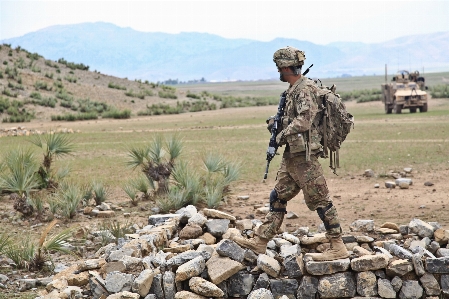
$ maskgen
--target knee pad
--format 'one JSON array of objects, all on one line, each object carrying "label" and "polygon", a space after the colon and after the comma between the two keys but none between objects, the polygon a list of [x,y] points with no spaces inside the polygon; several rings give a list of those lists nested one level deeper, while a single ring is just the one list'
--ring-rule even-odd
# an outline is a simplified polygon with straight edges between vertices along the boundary
[{"label": "knee pad", "polygon": [[275,208],[274,205],[275,202],[279,201],[280,203],[285,205],[288,202],[281,200],[279,200],[277,192],[274,188],[270,193],[270,200],[269,198],[270,206],[270,212],[281,212],[286,213],[286,208]]},{"label": "knee pad", "polygon": [[329,203],[326,207],[322,208],[317,208],[317,212],[324,225],[326,230],[327,230],[340,227],[340,224],[338,223],[331,224],[330,222],[332,217],[328,217],[330,212],[336,210],[332,203]]}]

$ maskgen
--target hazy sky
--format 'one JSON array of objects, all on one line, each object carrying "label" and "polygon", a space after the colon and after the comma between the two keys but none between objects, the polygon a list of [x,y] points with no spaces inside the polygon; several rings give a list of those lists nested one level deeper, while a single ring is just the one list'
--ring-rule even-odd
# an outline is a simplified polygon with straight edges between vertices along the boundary
[{"label": "hazy sky", "polygon": [[268,41],[278,37],[291,38],[322,44],[338,41],[357,41],[369,43],[383,42],[401,36],[445,31],[449,31],[449,0],[375,0],[341,1],[334,0],[256,1],[220,1],[216,0],[202,1],[183,0],[179,1],[101,1],[91,0],[87,1],[41,0],[0,0],[0,40],[23,35],[53,25],[103,21],[145,32],[163,32],[168,33],[191,32],[206,32],[228,38],[246,38],[264,41]]}]

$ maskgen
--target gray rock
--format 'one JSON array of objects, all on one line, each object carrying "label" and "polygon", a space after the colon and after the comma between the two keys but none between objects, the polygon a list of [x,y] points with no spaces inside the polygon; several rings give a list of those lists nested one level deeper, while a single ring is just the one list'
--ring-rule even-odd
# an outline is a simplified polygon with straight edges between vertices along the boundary
[{"label": "gray rock", "polygon": [[371,296],[377,296],[378,294],[378,288],[376,275],[373,272],[369,271],[364,271],[366,272],[361,272],[357,273],[356,278],[357,276],[356,282],[357,280],[357,293],[362,296],[366,297]]},{"label": "gray rock", "polygon": [[440,295],[440,287],[437,280],[436,279],[433,275],[429,273],[425,273],[424,275],[420,277],[420,281],[425,290],[427,296]]},{"label": "gray rock", "polygon": [[411,261],[413,256],[413,254],[407,250],[399,246],[394,244],[390,244],[389,246],[389,250],[391,254],[401,259],[406,259]]},{"label": "gray rock", "polygon": [[290,299],[296,299],[296,295],[298,287],[298,281],[295,279],[271,279],[270,282],[271,291],[274,297],[275,298],[279,298],[283,296],[285,296]]},{"label": "gray rock", "polygon": [[180,223],[185,224],[187,224],[189,219],[198,212],[195,206],[191,205],[187,205],[189,206],[184,207],[177,211],[175,213],[180,215],[180,220],[179,218]]},{"label": "gray rock", "polygon": [[391,284],[394,290],[397,292],[401,289],[403,280],[397,276],[396,276],[391,280]]},{"label": "gray rock", "polygon": [[398,187],[401,183],[405,183],[409,185],[413,185],[413,183],[412,179],[408,178],[399,178],[395,180],[396,185],[398,185]]},{"label": "gray rock", "polygon": [[156,215],[153,215],[149,216],[148,221],[148,225],[156,225],[164,223],[167,220],[175,218],[180,218],[180,215],[178,214],[160,214]]},{"label": "gray rock", "polygon": [[218,243],[216,249],[217,253],[222,256],[227,257],[228,257],[233,260],[237,261],[241,263],[243,262],[245,255],[245,250],[243,249],[233,241],[228,239],[224,239]]},{"label": "gray rock", "polygon": [[172,266],[179,266],[195,258],[199,257],[203,257],[204,261],[209,259],[211,255],[209,252],[203,251],[197,251],[189,250],[184,252],[183,252],[169,259],[166,263],[167,265]]},{"label": "gray rock", "polygon": [[448,274],[449,272],[449,257],[443,257],[439,258],[427,258],[425,261],[425,267],[427,272],[431,273],[435,273]]},{"label": "gray rock", "polygon": [[105,286],[105,282],[96,271],[92,271],[88,273],[90,274],[89,283],[90,289],[92,293],[92,297],[95,299],[101,298],[103,295],[107,297],[108,291]]},{"label": "gray rock", "polygon": [[396,183],[392,181],[385,181],[385,187],[389,189],[391,189],[396,187]]},{"label": "gray rock", "polygon": [[150,290],[150,294],[154,294],[157,299],[162,299],[164,298],[164,294],[162,280],[163,275],[162,274],[158,274],[154,276],[152,284]]},{"label": "gray rock", "polygon": [[[283,246],[292,246],[293,244],[287,240],[283,238],[274,238],[272,239],[275,243],[277,248],[281,248]],[[299,239],[298,240],[299,242]]]},{"label": "gray rock", "polygon": [[227,286],[228,290],[228,295],[232,297],[239,297],[248,295],[251,291],[254,285],[254,278],[252,274],[244,273],[240,271],[229,278]]},{"label": "gray rock", "polygon": [[[343,234],[342,239],[345,244],[350,243],[358,242],[358,240],[355,236],[351,235],[344,235]],[[360,238],[364,237],[366,236],[360,236]]]},{"label": "gray rock", "polygon": [[289,256],[296,256],[301,253],[301,247],[297,244],[293,245],[284,245],[280,247],[280,250],[279,255],[283,258],[285,258]]},{"label": "gray rock", "polygon": [[253,290],[249,295],[247,299],[274,299],[273,295],[272,295],[271,291],[268,290],[264,288],[260,288],[260,289]]},{"label": "gray rock", "polygon": [[163,287],[165,298],[166,299],[174,299],[175,297],[176,290],[175,289],[175,275],[174,273],[170,271],[166,271],[163,275]]},{"label": "gray rock", "polygon": [[253,290],[261,289],[269,289],[270,284],[270,280],[267,274],[265,273],[261,273],[263,274],[260,274],[253,288]]},{"label": "gray rock", "polygon": [[188,224],[195,224],[201,226],[202,226],[206,223],[207,219],[204,215],[200,213],[197,213],[190,218],[189,217]]},{"label": "gray rock", "polygon": [[408,233],[409,228],[408,230],[408,225],[400,225],[399,228],[399,232],[403,235],[408,235],[409,231]]},{"label": "gray rock", "polygon": [[192,291],[197,294],[208,297],[221,297],[225,294],[224,293],[219,287],[208,281],[200,277],[192,277],[189,281],[189,286]]},{"label": "gray rock", "polygon": [[435,257],[449,257],[449,248],[441,248],[437,250],[435,255],[437,256]]},{"label": "gray rock", "polygon": [[397,292],[396,292],[388,279],[384,279],[380,278],[378,281],[378,295],[383,298],[396,298]]},{"label": "gray rock", "polygon": [[0,274],[0,283],[4,283],[3,284],[7,282],[9,279],[6,275],[2,274]]},{"label": "gray rock", "polygon": [[37,280],[35,279],[19,279],[18,282],[19,285],[18,288],[20,292],[26,291],[36,287],[36,284]]},{"label": "gray rock", "polygon": [[297,256],[290,256],[286,257],[283,261],[284,271],[283,270],[283,275],[288,277],[291,278],[298,278],[304,275],[305,273],[304,267],[304,263],[302,258],[302,254],[301,254]]},{"label": "gray rock", "polygon": [[367,169],[366,171],[365,169],[364,176],[369,177],[375,177],[375,174],[373,170],[371,169]]},{"label": "gray rock", "polygon": [[257,260],[257,265],[259,269],[263,271],[269,275],[273,277],[278,277],[279,273],[281,269],[280,265],[277,260],[268,256],[269,255],[260,254]]},{"label": "gray rock", "polygon": [[147,270],[142,271],[137,278],[133,281],[132,286],[132,291],[139,294],[140,296],[144,297],[148,294],[152,284],[154,276],[157,273],[152,270],[148,269],[145,269]]},{"label": "gray rock", "polygon": [[393,257],[388,250],[385,249],[381,247],[373,246],[373,250],[376,252],[386,255],[389,259],[393,259]]},{"label": "gray rock", "polygon": [[351,268],[355,271],[361,272],[366,271],[371,271],[385,268],[388,265],[389,259],[385,254],[378,254],[374,255],[367,255],[352,259],[350,265],[351,263]]},{"label": "gray rock", "polygon": [[211,234],[216,237],[221,237],[228,229],[230,221],[229,219],[211,219],[213,220],[208,220],[205,224],[207,231]]},{"label": "gray rock", "polygon": [[351,263],[348,257],[347,259],[342,259],[330,261],[308,261],[305,263],[305,267],[308,273],[314,275],[318,275],[333,274],[333,273],[346,271],[348,270]]},{"label": "gray rock", "polygon": [[47,286],[53,279],[52,275],[51,277],[47,277],[39,278],[35,279],[37,280],[37,285],[43,286]]},{"label": "gray rock", "polygon": [[391,262],[388,266],[386,270],[386,274],[390,277],[396,276],[400,276],[400,277],[412,271],[413,271],[413,263],[407,260],[399,259],[401,260],[395,260]]},{"label": "gray rock", "polygon": [[351,231],[372,232],[373,230],[374,232],[374,220],[355,220],[350,226]]},{"label": "gray rock", "polygon": [[247,262],[248,261],[253,264],[257,262],[258,255],[257,255],[251,250],[247,249],[246,251],[245,249],[244,258]]},{"label": "gray rock", "polygon": [[410,281],[403,281],[402,287],[399,293],[399,298],[402,299],[418,299],[422,297],[423,295],[423,288],[420,286],[418,281],[408,280]]},{"label": "gray rock", "polygon": [[444,295],[447,296],[449,295],[449,275],[447,274],[443,274],[442,276],[441,274],[440,282],[441,290]]},{"label": "gray rock", "polygon": [[386,275],[384,270],[376,270],[375,272],[374,270],[374,275],[375,273],[376,277],[384,279],[386,278]]},{"label": "gray rock", "polygon": [[143,299],[158,299],[155,294],[149,294]]},{"label": "gray rock", "polygon": [[315,296],[318,290],[318,284],[319,282],[317,278],[312,276],[304,276],[298,288],[297,292],[297,296],[298,298],[311,299],[315,299]]},{"label": "gray rock", "polygon": [[223,281],[227,279],[245,267],[240,263],[232,260],[230,258],[217,256],[219,257],[212,256],[208,261],[206,265],[207,265],[208,274],[212,282],[217,285]]},{"label": "gray rock", "polygon": [[435,254],[437,250],[441,247],[439,243],[435,241],[432,241],[428,247],[427,247],[429,251],[433,254]]},{"label": "gray rock", "polygon": [[350,297],[354,297],[356,293],[356,282],[354,277],[351,272],[345,272],[341,273],[337,273],[335,274],[322,276],[319,280],[318,289],[321,298],[335,298]]},{"label": "gray rock", "polygon": [[417,275],[420,276],[424,275],[425,271],[424,265],[422,259],[422,255],[418,253],[417,253],[413,255],[412,260],[413,266]]},{"label": "gray rock", "polygon": [[117,271],[112,271],[114,272],[111,272],[106,275],[105,284],[107,290],[111,293],[116,293],[124,291],[131,291],[132,283],[135,277],[131,274],[122,273]]},{"label": "gray rock", "polygon": [[205,261],[203,257],[199,256],[178,267],[176,271],[176,278],[175,276],[176,281],[183,281],[189,279],[194,276],[198,276],[201,272],[202,273],[205,268]]},{"label": "gray rock", "polygon": [[408,226],[409,226],[409,232],[417,235],[421,237],[422,238],[427,237],[431,238],[433,237],[434,227],[430,225],[430,224],[419,219],[415,218],[416,219],[411,220]]}]

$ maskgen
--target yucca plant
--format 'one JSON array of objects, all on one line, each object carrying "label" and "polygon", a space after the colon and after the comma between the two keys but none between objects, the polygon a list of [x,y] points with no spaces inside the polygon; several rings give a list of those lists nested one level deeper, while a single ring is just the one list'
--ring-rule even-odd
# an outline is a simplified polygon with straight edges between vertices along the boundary
[{"label": "yucca plant", "polygon": [[106,201],[108,196],[109,191],[108,190],[101,182],[94,182],[92,186],[93,195],[96,205],[100,205],[101,203]]},{"label": "yucca plant", "polygon": [[82,189],[74,183],[68,182],[63,182],[58,188],[54,195],[58,203],[58,209],[63,216],[71,220],[76,214],[77,209],[80,205],[83,199],[84,194]]},{"label": "yucca plant", "polygon": [[56,188],[58,183],[55,176],[52,173],[52,163],[57,159],[67,155],[71,155],[73,153],[74,149],[73,139],[69,135],[63,134],[52,134],[38,135],[34,135],[30,140],[30,142],[43,149],[44,153],[43,152],[44,157],[42,165],[39,169],[38,173],[41,179],[41,183],[43,188]]},{"label": "yucca plant", "polygon": [[42,195],[38,194],[34,194],[33,196],[28,198],[29,204],[31,204],[36,212],[37,212],[37,218],[40,219],[41,219],[44,209],[45,200],[43,199]]},{"label": "yucca plant", "polygon": [[115,221],[106,222],[101,226],[101,230],[106,232],[106,231],[110,233],[111,235],[115,237],[116,244],[117,242],[118,244],[118,239],[123,237],[127,234],[133,233],[129,227],[130,226],[128,222],[122,223],[120,222],[115,220]]},{"label": "yucca plant", "polygon": [[7,239],[8,243],[2,252],[15,263],[17,268],[24,268],[32,270],[41,270],[44,266],[46,262],[50,260],[49,252],[55,251],[67,253],[71,253],[67,246],[68,245],[67,241],[72,235],[71,229],[67,229],[55,234],[48,238],[48,234],[58,221],[54,220],[47,226],[41,234],[41,236],[37,244],[32,242],[30,236],[26,236],[18,241],[13,243]]},{"label": "yucca plant", "polygon": [[132,148],[128,150],[128,154],[129,160],[127,161],[127,165],[133,168],[140,167],[144,174],[145,174],[149,181],[153,181],[157,183],[157,187],[155,191],[157,195],[165,194],[169,192],[169,178],[172,172],[176,160],[180,155],[182,151],[182,141],[178,135],[175,135],[171,137],[164,142],[162,136],[158,134],[153,138],[152,142],[142,148]]},{"label": "yucca plant", "polygon": [[172,210],[176,210],[181,208],[186,205],[187,205],[188,201],[187,199],[188,193],[186,190],[173,187],[175,188],[171,188],[169,192],[163,195],[158,197],[156,200],[156,205],[160,208],[161,212],[168,212]]},{"label": "yucca plant", "polygon": [[19,149],[8,153],[7,153],[2,163],[2,170],[0,174],[0,189],[2,189],[14,193],[10,198],[14,198],[14,209],[22,213],[23,215],[28,216],[33,213],[33,207],[29,203],[27,199],[31,191],[37,189],[39,185],[35,175],[37,165],[34,159],[34,155],[30,150]]},{"label": "yucca plant", "polygon": [[134,186],[130,183],[126,183],[122,188],[125,192],[130,198],[131,199],[131,203],[133,206],[137,206],[138,202],[137,193],[137,191]]},{"label": "yucca plant", "polygon": [[216,179],[208,181],[204,188],[205,197],[205,201],[208,207],[211,208],[217,208],[220,204],[223,197],[224,180],[222,178],[220,179]]},{"label": "yucca plant", "polygon": [[184,161],[179,161],[175,166],[172,176],[173,180],[178,188],[182,188],[186,190],[187,194],[187,203],[195,205],[198,203],[202,196],[203,191],[202,190],[202,184],[201,179],[198,173],[194,169],[191,165]]},{"label": "yucca plant", "polygon": [[140,175],[135,179],[131,180],[130,183],[136,190],[142,193],[142,199],[145,200],[152,198],[152,194],[156,188],[154,181],[150,178],[145,176],[146,175]]},{"label": "yucca plant", "polygon": [[11,245],[12,240],[10,235],[5,232],[1,232],[0,235],[0,255],[4,254],[5,251],[7,247]]}]

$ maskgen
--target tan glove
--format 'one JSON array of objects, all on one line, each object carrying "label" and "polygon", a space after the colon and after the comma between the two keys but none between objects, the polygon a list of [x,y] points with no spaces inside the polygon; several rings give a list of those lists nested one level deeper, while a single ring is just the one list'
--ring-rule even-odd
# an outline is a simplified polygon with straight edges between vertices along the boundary
[{"label": "tan glove", "polygon": [[266,120],[267,126],[268,124],[267,128],[270,133],[271,133],[271,130],[274,124],[274,122],[275,116],[271,116]]},{"label": "tan glove", "polygon": [[281,146],[287,144],[287,141],[284,135],[285,133],[283,129],[276,137],[276,144],[277,142],[278,146]]}]

